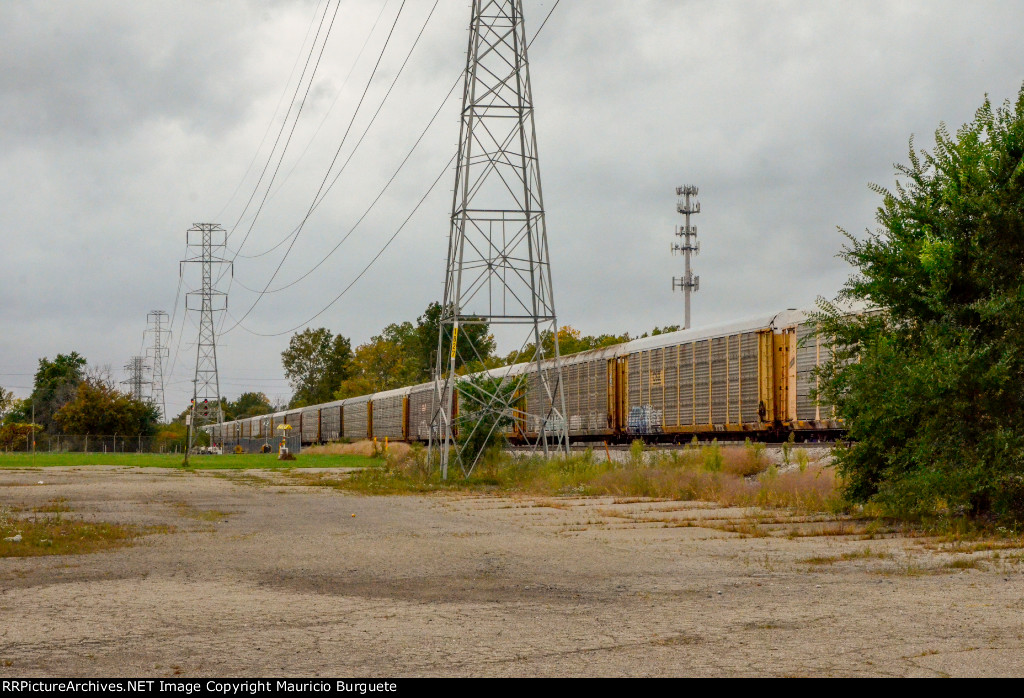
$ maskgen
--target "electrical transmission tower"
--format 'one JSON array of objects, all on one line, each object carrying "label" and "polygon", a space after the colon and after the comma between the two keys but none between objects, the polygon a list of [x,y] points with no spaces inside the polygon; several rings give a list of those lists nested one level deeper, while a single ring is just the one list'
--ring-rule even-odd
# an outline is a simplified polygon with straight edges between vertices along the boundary
[{"label": "electrical transmission tower", "polygon": [[182,275],[185,264],[198,263],[201,268],[201,284],[199,290],[186,293],[186,311],[200,312],[200,318],[190,424],[189,450],[192,446],[194,436],[202,425],[223,422],[219,388],[214,313],[227,310],[227,294],[214,289],[213,270],[214,265],[227,264],[233,273],[233,263],[223,258],[222,253],[226,245],[226,231],[217,224],[196,223],[187,232],[187,255],[180,265]]},{"label": "electrical transmission tower", "polygon": [[138,401],[142,401],[146,399],[145,386],[151,384],[146,378],[146,368],[144,357],[140,356],[133,356],[124,367],[124,369],[128,375],[127,379],[120,383],[128,386],[128,391],[132,398]]},{"label": "electrical transmission tower", "polygon": [[167,326],[168,319],[167,312],[160,310],[154,310],[147,314],[147,334],[151,343],[147,350],[147,358],[151,364],[152,376],[150,402],[160,410],[160,418],[166,421],[167,415],[164,388],[163,365],[165,359],[169,357],[169,346],[171,333]]},{"label": "electrical transmission tower", "polygon": [[[557,336],[557,326],[534,122],[534,112],[521,0],[473,0],[443,303],[434,373],[434,389],[430,449],[439,448],[442,478],[453,461],[469,476],[481,452],[468,446],[487,437],[476,430],[503,431],[514,425],[535,448],[568,452],[568,438]],[[500,326],[501,339],[517,348],[520,366],[491,371],[482,381],[457,380],[457,372],[467,363],[481,360],[470,330],[480,325]]]},{"label": "electrical transmission tower", "polygon": [[684,216],[684,225],[676,228],[676,235],[682,239],[682,244],[676,243],[672,245],[672,253],[680,252],[684,258],[684,275],[680,278],[672,277],[673,290],[680,289],[684,292],[685,304],[685,318],[684,329],[689,329],[691,325],[691,293],[699,290],[699,276],[693,276],[691,269],[691,255],[699,253],[700,245],[696,242],[697,232],[697,227],[691,224],[691,215],[700,213],[700,204],[696,199],[698,192],[698,187],[692,185],[677,187],[676,192],[679,198],[677,202],[677,211]]}]

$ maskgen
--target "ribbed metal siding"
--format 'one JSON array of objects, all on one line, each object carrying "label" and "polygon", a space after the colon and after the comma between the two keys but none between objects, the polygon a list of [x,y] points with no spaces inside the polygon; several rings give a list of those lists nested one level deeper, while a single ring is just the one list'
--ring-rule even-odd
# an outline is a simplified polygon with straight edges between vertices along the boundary
[{"label": "ribbed metal siding", "polygon": [[339,440],[341,437],[341,407],[337,405],[332,406],[321,408],[321,439],[326,442]]},{"label": "ribbed metal siding", "polygon": [[813,372],[817,364],[818,344],[813,325],[808,323],[797,326],[796,387],[797,420],[813,420],[817,418],[817,409],[811,395],[815,385],[815,379]]},{"label": "ribbed metal siding", "polygon": [[346,438],[355,440],[366,439],[368,435],[368,409],[369,401],[364,402],[345,404],[344,409],[343,431]]},{"label": "ribbed metal siding", "polygon": [[373,400],[373,435],[379,439],[399,440],[404,438],[403,429],[403,395],[396,395]]},{"label": "ribbed metal siding", "polygon": [[319,440],[319,408],[308,408],[303,410],[302,415],[302,439],[303,443],[313,443]]},{"label": "ribbed metal siding", "polygon": [[564,387],[570,434],[586,434],[606,429],[608,425],[607,412],[608,388],[606,359],[596,359],[592,361],[574,363],[563,368]]},{"label": "ribbed metal siding", "polygon": [[815,327],[813,323],[805,323],[797,326],[797,356],[796,360],[797,378],[797,420],[826,420],[834,418],[832,405],[817,404],[812,395],[818,386],[818,380],[814,373],[815,368],[828,362],[832,355],[831,344],[815,334]]},{"label": "ribbed metal siding", "polygon": [[727,345],[726,338],[713,338],[711,342],[711,423],[717,425],[726,424],[727,416],[727,375],[728,371],[727,360]]},{"label": "ribbed metal siding", "polygon": [[758,350],[759,352],[758,333],[747,333],[740,336],[740,378],[741,384],[739,393],[741,402],[740,409],[741,421],[745,423],[759,422]]},{"label": "ribbed metal siding", "polygon": [[710,396],[710,340],[700,340],[694,344],[694,389],[695,393],[694,408],[696,425],[708,424],[710,420],[709,400]]},{"label": "ribbed metal siding", "polygon": [[679,347],[678,391],[680,408],[679,413],[679,425],[685,426],[694,424],[694,381],[693,377],[694,371],[694,345],[690,343]]},{"label": "ribbed metal siding", "polygon": [[645,352],[639,352],[630,355],[628,359],[628,376],[627,380],[628,388],[628,406],[638,406],[644,404],[643,400],[644,396],[643,383],[641,376],[644,375],[644,364]]},{"label": "ribbed metal siding", "polygon": [[[541,386],[536,370],[530,370],[526,383],[528,385],[526,431],[530,433],[538,433],[542,422],[551,412],[552,400],[558,400],[558,390],[557,373],[553,367],[542,368],[544,378],[552,394],[548,396],[548,391]],[[557,429],[559,425],[553,421],[549,423],[548,431],[552,431]],[[551,416],[550,420],[556,420],[555,416]]]},{"label": "ribbed metal siding", "polygon": [[740,376],[740,335],[734,335],[726,338],[728,375],[727,382],[728,386],[727,399],[727,424],[739,424],[741,420],[740,415],[740,387],[741,383]]},{"label": "ribbed metal siding", "polygon": [[431,414],[433,395],[433,385],[428,385],[412,389],[409,395],[409,440],[428,440],[430,433]]}]

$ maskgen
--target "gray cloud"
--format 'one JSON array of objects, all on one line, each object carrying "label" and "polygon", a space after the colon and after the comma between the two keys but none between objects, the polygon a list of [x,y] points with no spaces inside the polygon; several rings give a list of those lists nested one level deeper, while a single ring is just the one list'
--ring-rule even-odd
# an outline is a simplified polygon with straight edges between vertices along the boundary
[{"label": "gray cloud", "polygon": [[[632,331],[681,322],[681,297],[669,288],[682,263],[671,255],[675,185],[692,182],[701,186],[701,290],[694,300],[695,322],[705,324],[779,308],[805,305],[836,292],[849,272],[835,256],[842,242],[836,225],[858,232],[872,225],[877,200],[867,182],[892,183],[892,162],[904,160],[910,133],[925,147],[940,120],[954,128],[969,118],[987,91],[996,101],[1015,95],[1024,79],[1024,66],[1014,62],[1024,8],[1013,3],[906,2],[723,3],[658,1],[563,0],[531,52],[538,135],[560,320],[587,332]],[[287,80],[318,3],[227,0],[218,3],[8,2],[0,5],[0,196],[4,268],[0,281],[0,374],[30,373],[37,357],[77,349],[95,363],[121,366],[139,347],[147,310],[173,307],[186,230],[192,222],[214,219],[231,228],[255,183],[292,92]],[[468,14],[465,4],[443,1],[380,118],[330,195],[310,220],[272,287],[301,275],[344,235],[388,179],[463,66]],[[268,250],[300,221],[342,136],[398,2],[391,2],[354,73],[328,114],[383,0],[345,1],[314,87],[270,198],[242,253]],[[458,133],[456,94],[386,195],[337,254],[307,279],[262,301],[244,324],[257,332],[279,332],[312,315],[345,287],[395,230],[455,150]],[[315,321],[363,342],[388,322],[414,318],[441,291],[452,181],[448,173],[379,263],[340,301]],[[259,339],[238,328],[224,336],[220,355],[226,395],[252,387],[287,398],[278,360],[288,336]],[[342,157],[346,158],[425,17],[431,3],[410,1]],[[241,284],[261,289],[280,259],[281,248],[268,256],[237,260],[230,307],[239,316],[255,298]],[[184,405],[195,329],[186,323],[169,397],[176,410]],[[537,27],[552,2],[527,0],[528,31]],[[254,169],[242,178],[271,122]],[[0,375],[0,385],[25,385],[25,379]]]}]

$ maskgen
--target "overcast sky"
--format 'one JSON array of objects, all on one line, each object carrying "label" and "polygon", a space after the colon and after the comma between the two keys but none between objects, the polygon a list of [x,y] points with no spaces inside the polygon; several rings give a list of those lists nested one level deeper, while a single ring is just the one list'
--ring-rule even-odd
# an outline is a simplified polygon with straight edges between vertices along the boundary
[{"label": "overcast sky", "polygon": [[[905,160],[909,135],[926,148],[941,120],[954,129],[970,118],[987,93],[997,102],[1016,95],[1024,79],[1020,50],[1024,2],[685,2],[677,0],[562,0],[530,51],[537,130],[559,321],[588,333],[641,331],[682,321],[682,295],[670,289],[683,261],[671,255],[677,184],[700,186],[700,291],[692,300],[695,327],[812,303],[817,295],[833,297],[850,271],[835,256],[842,243],[837,225],[856,233],[873,226],[878,199],[867,183],[892,184],[892,163]],[[27,396],[39,357],[77,350],[93,364],[119,368],[140,351],[148,310],[174,311],[186,231],[193,222],[216,222],[233,230],[270,154],[323,7],[323,0],[114,1],[0,1],[0,384]],[[333,256],[304,280],[261,301],[243,323],[219,339],[222,392],[231,399],[252,388],[284,401],[290,394],[279,363],[289,335],[273,336],[306,320],[342,292],[399,227],[454,153],[458,138],[458,89],[386,193]],[[301,276],[347,233],[397,168],[463,68],[469,16],[467,1],[441,0],[393,91],[347,168],[298,237],[271,290]],[[402,0],[344,0],[270,195],[240,255],[270,250],[302,220],[342,138]],[[453,174],[449,171],[377,263],[336,303],[312,323],[364,342],[389,322],[415,319],[442,291]],[[430,12],[432,0],[407,0],[340,158],[347,159]],[[186,407],[195,359],[196,319],[177,302],[167,408],[175,413]],[[279,263],[288,244],[258,258],[237,257],[229,303],[235,318],[245,314]],[[553,1],[525,0],[527,33],[534,33]],[[235,251],[252,222],[244,217],[228,244]],[[198,269],[190,269],[183,285],[195,288]]]}]

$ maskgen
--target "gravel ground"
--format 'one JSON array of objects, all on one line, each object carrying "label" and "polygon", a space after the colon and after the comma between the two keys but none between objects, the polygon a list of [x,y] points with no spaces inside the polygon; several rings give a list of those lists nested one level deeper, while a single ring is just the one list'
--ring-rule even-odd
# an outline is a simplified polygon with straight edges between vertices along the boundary
[{"label": "gravel ground", "polygon": [[[760,522],[761,538],[741,533],[757,513],[698,503],[460,496],[365,497],[301,485],[287,473],[182,471],[92,467],[0,472],[0,503],[25,509],[65,497],[74,517],[176,527],[173,533],[146,536],[133,547],[93,555],[0,559],[0,676],[248,675],[359,676],[453,675],[512,676],[785,675],[1024,676],[1024,576],[1021,549],[953,554],[927,539],[897,537],[869,540],[850,534],[859,524],[789,518]],[[968,560],[979,568],[950,568],[954,560]]]}]

